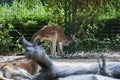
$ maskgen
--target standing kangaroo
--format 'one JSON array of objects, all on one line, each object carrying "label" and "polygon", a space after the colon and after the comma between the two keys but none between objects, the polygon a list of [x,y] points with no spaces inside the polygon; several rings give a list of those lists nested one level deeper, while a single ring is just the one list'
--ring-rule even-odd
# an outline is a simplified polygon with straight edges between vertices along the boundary
[{"label": "standing kangaroo", "polygon": [[56,52],[56,47],[58,49],[58,53],[61,54],[62,58],[64,56],[63,47],[63,46],[67,46],[74,41],[75,41],[75,36],[71,37],[67,37],[61,29],[56,26],[44,26],[44,27],[36,32],[32,37],[32,42],[33,42],[38,39],[42,40],[40,41],[49,40],[51,43],[51,54],[53,58],[57,57]]}]

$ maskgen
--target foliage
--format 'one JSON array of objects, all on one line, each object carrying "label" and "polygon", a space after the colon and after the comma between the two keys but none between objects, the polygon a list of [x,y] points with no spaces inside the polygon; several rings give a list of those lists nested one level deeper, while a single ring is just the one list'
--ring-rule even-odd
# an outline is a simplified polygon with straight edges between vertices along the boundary
[{"label": "foliage", "polygon": [[[75,28],[75,35],[76,33],[79,40],[79,44],[74,47],[78,49],[73,49],[75,50],[94,51],[98,51],[115,50],[119,50],[120,48],[120,34],[120,26],[119,22],[120,16],[120,8],[119,10],[120,4],[120,0],[67,0],[65,1],[70,1],[70,18],[72,18],[72,5],[74,6]],[[1,36],[0,41],[5,43],[4,44],[5,48],[1,48],[1,52],[5,50],[3,49],[8,49],[5,51],[9,51],[10,50],[9,45],[10,47],[11,43],[17,47],[19,46],[19,48],[14,50],[19,50],[20,47],[17,42],[16,44],[16,42],[20,36],[15,30],[19,31],[20,32],[26,36],[30,41],[31,36],[39,29],[44,25],[54,25],[61,26],[64,31],[68,31],[69,29],[63,26],[65,25],[64,22],[65,14],[64,10],[65,6],[64,0],[14,0],[12,4],[10,2],[10,5],[6,3],[1,4],[0,7],[0,24],[4,25],[0,33],[2,33]],[[69,21],[71,22],[66,24],[72,25],[72,20]],[[13,26],[12,31],[10,27],[10,26]],[[3,46],[3,43],[1,43],[0,46]],[[72,1],[74,1],[73,5],[72,2]],[[68,12],[66,13],[69,13],[69,9]],[[7,36],[7,38],[4,37]],[[110,35],[113,34],[115,35]],[[3,36],[3,40],[2,38]]]},{"label": "foliage", "polygon": [[9,34],[10,31],[12,31],[12,28],[9,24],[8,28],[3,28],[2,23],[0,29],[1,29],[0,32],[0,51],[1,49],[0,54],[4,54],[4,55],[11,51],[12,40],[13,36],[12,38]]},{"label": "foliage", "polygon": [[[49,19],[47,16],[48,16],[48,15],[47,11],[46,13],[44,7],[39,5],[35,5],[34,8],[29,8],[25,6],[27,5],[23,3],[13,2],[13,4],[11,6],[5,3],[6,4],[0,5],[0,24],[4,25],[3,26],[3,28],[1,32],[1,40],[0,40],[2,43],[0,44],[1,48],[0,48],[2,53],[3,51],[5,54],[4,50],[8,52],[11,51],[12,51],[16,50],[15,51],[19,49],[18,46],[19,46],[17,42],[17,41],[20,36],[18,33],[19,32],[29,37],[28,39],[30,39],[29,35],[30,36],[34,34],[32,33],[36,33],[34,32],[36,31],[41,27],[43,26],[41,25],[46,25]],[[11,50],[10,45],[13,46]],[[13,26],[12,29],[12,31],[10,27]],[[5,47],[1,47],[4,45],[5,45]],[[15,31],[17,30],[18,32]],[[31,31],[33,32],[30,32]]]},{"label": "foliage", "polygon": [[[118,9],[120,6],[120,1],[115,1],[111,0],[104,2],[106,0],[102,0],[98,1],[97,0],[94,2],[93,0],[89,1],[85,0],[83,1],[79,1],[76,3],[82,3],[82,4],[77,4],[79,5],[78,6],[76,6],[80,8],[77,8],[76,16],[76,22],[77,20],[76,27],[76,31],[78,32],[77,34],[79,38],[80,42],[79,46],[79,50],[83,50],[90,51],[90,50],[95,51],[102,51],[120,49],[120,46],[116,46],[114,43],[114,48],[111,47],[113,47],[113,43],[115,39],[115,36],[118,34],[120,34],[120,28],[119,29],[118,27],[120,27],[119,20],[120,13],[120,9]],[[110,36],[113,34],[114,34],[114,36]],[[87,3],[85,4],[83,4],[83,3]],[[117,29],[116,31],[116,27]]]}]

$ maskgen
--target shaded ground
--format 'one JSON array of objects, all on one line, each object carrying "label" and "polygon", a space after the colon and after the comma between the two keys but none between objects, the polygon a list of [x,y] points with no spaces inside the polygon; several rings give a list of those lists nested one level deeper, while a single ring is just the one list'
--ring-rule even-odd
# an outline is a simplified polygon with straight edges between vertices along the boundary
[{"label": "shaded ground", "polygon": [[[97,63],[97,55],[100,53],[77,53],[73,55],[68,59],[63,58],[65,59],[52,59],[55,64],[61,66],[71,66],[82,65],[86,63],[86,64],[91,63]],[[108,52],[106,53],[102,53],[105,55],[107,63],[108,62],[120,62],[120,52]],[[15,61],[13,60],[20,57],[24,57],[22,56],[0,56],[0,63],[4,63],[6,61]],[[24,61],[27,59],[24,59],[22,60],[21,61],[25,60]]]}]

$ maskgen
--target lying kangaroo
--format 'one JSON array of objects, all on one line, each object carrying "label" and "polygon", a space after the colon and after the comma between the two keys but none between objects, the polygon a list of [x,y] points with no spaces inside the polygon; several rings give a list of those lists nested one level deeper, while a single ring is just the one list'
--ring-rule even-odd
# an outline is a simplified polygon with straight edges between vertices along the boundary
[{"label": "lying kangaroo", "polygon": [[30,60],[32,61],[24,62],[15,62],[12,64],[26,70],[27,72],[33,75],[34,75],[39,72],[40,68],[36,62],[37,61]]},{"label": "lying kangaroo", "polygon": [[0,69],[1,73],[0,72],[1,77],[0,75],[0,80],[6,80],[9,79],[7,80],[11,79],[10,80],[14,79],[15,80],[20,80],[18,79],[22,80],[21,79],[25,80],[28,79],[28,80],[33,78],[35,74],[39,72],[39,68],[40,69],[35,61],[32,60],[28,62],[12,62],[14,63],[7,62],[2,65]]}]

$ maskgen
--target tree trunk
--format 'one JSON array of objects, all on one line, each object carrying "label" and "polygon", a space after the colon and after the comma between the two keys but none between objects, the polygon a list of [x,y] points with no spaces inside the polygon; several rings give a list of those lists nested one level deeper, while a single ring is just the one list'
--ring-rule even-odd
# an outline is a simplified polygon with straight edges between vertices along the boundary
[{"label": "tree trunk", "polygon": [[[39,47],[35,41],[33,44],[29,42],[23,37],[21,38],[20,39],[21,43],[25,49],[26,53],[26,57],[31,59],[35,61],[41,66],[41,70],[40,74],[36,76],[33,80],[63,80],[61,79],[66,80],[71,80],[72,78],[76,78],[73,80],[79,80],[77,79],[85,80],[89,80],[87,79],[92,80],[114,80],[116,79],[108,78],[109,77],[117,78],[120,79],[120,63],[118,62],[109,63],[105,63],[105,57],[102,55],[98,55],[101,56],[97,59],[99,60],[99,64],[95,63],[97,64],[82,65],[77,67],[59,67],[52,63],[52,61],[49,57],[45,52],[44,48],[40,45]],[[99,59],[101,59],[102,63],[103,64],[100,64],[100,60]],[[89,74],[94,74],[92,75],[87,75]],[[103,76],[99,76],[101,75],[105,75]],[[100,74],[98,75],[95,74]],[[104,77],[107,76],[108,76],[108,77]],[[76,75],[78,76],[75,76]],[[93,79],[94,78],[96,79]]]}]

